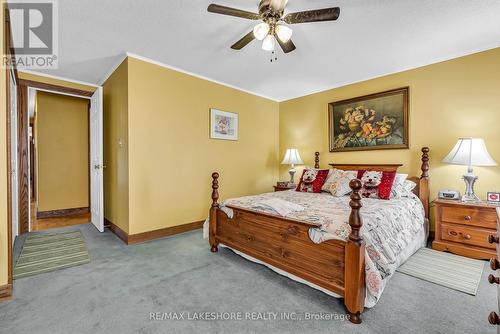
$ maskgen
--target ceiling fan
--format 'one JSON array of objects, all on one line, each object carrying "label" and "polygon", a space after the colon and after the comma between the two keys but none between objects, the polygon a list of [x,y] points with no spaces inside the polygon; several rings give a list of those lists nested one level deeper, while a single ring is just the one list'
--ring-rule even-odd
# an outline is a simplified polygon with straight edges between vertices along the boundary
[{"label": "ceiling fan", "polygon": [[262,40],[262,49],[269,51],[274,51],[276,40],[285,54],[297,49],[291,39],[293,30],[285,24],[291,24],[326,21],[333,21],[338,19],[340,12],[340,7],[335,7],[284,14],[284,10],[287,4],[288,0],[261,0],[259,6],[259,12],[255,13],[215,4],[211,4],[207,7],[208,12],[238,17],[251,20],[262,20],[263,22],[258,24],[245,36],[230,47],[233,49],[240,50],[255,39]]}]

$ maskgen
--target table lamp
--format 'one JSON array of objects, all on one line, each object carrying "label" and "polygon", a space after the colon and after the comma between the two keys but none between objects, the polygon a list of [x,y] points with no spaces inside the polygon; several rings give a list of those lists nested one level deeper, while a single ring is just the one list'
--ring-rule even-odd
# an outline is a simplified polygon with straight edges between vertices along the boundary
[{"label": "table lamp", "polygon": [[293,148],[286,150],[285,156],[281,164],[287,164],[292,166],[289,170],[290,178],[289,186],[295,185],[294,184],[294,175],[296,171],[294,167],[295,164],[303,164],[303,162],[297,149]]},{"label": "table lamp", "polygon": [[473,166],[496,166],[497,164],[490,155],[487,150],[483,138],[459,138],[453,149],[451,151],[443,160],[444,163],[467,166],[467,173],[462,176],[466,184],[466,192],[462,197],[462,201],[467,202],[479,202],[480,200],[478,196],[474,192],[474,183],[478,178],[473,173]]}]

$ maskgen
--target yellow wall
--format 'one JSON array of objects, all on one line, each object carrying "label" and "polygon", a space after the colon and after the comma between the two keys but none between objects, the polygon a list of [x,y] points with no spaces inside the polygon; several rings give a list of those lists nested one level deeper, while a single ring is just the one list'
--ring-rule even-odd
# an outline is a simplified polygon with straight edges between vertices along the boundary
[{"label": "yellow wall", "polygon": [[[214,83],[132,58],[128,59],[128,78],[129,148],[130,234],[138,233],[202,220],[207,217],[210,203],[211,185],[211,172],[217,170],[221,173],[220,190],[221,198],[233,197],[270,191],[278,175],[278,103]],[[210,107],[239,113],[239,141],[209,139],[209,111]]]},{"label": "yellow wall", "polygon": [[128,68],[128,62],[124,61],[116,70],[105,83],[103,87],[104,101],[103,110],[104,108],[104,163],[106,167],[104,171],[104,214],[107,219],[118,226],[124,231],[128,233],[129,229],[128,224],[129,215],[128,192],[128,182],[129,178],[128,173]]},{"label": "yellow wall", "polygon": [[[0,64],[0,149],[0,287],[8,283],[8,247],[11,247],[8,243],[7,206],[7,144],[4,129],[6,129],[6,103],[6,69]],[[4,35],[4,1],[0,1],[0,43],[2,51],[2,55],[5,54]]]},{"label": "yellow wall", "polygon": [[64,80],[54,78],[36,74],[18,71],[18,75],[19,79],[21,79],[56,85],[68,88],[72,88],[77,89],[93,92],[96,90],[96,87],[77,83],[71,82]]},{"label": "yellow wall", "polygon": [[37,92],[36,99],[36,123],[37,185],[38,212],[74,208],[89,207],[89,131],[88,116],[89,100],[57,94],[42,92]]},{"label": "yellow wall", "polygon": [[[500,163],[500,133],[498,125],[500,121],[500,48],[488,51],[346,86],[280,103],[280,157],[284,154],[285,149],[289,147],[297,147],[308,165],[313,165],[314,151],[321,151],[321,163],[324,168],[330,162],[343,163],[404,163],[403,171],[409,172],[413,175],[419,175],[419,151],[422,146],[430,146],[431,199],[436,197],[438,190],[444,188],[459,189],[463,194],[464,184],[460,178],[466,167],[447,165],[440,162],[454,145],[459,137],[483,137],[488,149],[495,160]],[[328,103],[331,102],[397,88],[410,86],[410,150],[385,150],[337,153],[328,153]],[[475,172],[479,177],[475,190],[483,199],[487,190],[500,191],[500,167],[476,167]],[[281,167],[281,177],[286,179],[286,167]]]}]

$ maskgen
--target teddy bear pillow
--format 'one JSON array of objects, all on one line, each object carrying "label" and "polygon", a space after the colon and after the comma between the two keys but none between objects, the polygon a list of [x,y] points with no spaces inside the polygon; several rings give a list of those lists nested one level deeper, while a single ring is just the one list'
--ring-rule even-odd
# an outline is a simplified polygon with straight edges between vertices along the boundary
[{"label": "teddy bear pillow", "polygon": [[327,178],[330,170],[308,169],[304,169],[304,170],[299,183],[297,186],[296,191],[302,192],[319,193],[321,192],[321,189]]},{"label": "teddy bear pillow", "polygon": [[387,200],[390,198],[392,188],[396,174],[396,172],[377,171],[359,170],[358,173],[357,178],[361,180],[362,186],[360,193],[362,197],[369,198],[375,198]]}]

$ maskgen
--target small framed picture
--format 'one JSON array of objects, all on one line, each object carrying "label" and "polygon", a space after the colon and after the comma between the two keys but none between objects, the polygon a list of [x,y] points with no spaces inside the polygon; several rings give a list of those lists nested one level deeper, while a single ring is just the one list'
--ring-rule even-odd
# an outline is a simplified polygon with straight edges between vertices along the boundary
[{"label": "small framed picture", "polygon": [[234,140],[234,141],[238,140],[238,114],[236,113],[223,111],[216,109],[211,108],[210,111],[210,138],[215,139]]},{"label": "small framed picture", "polygon": [[500,192],[487,192],[487,201],[491,203],[500,204]]}]

